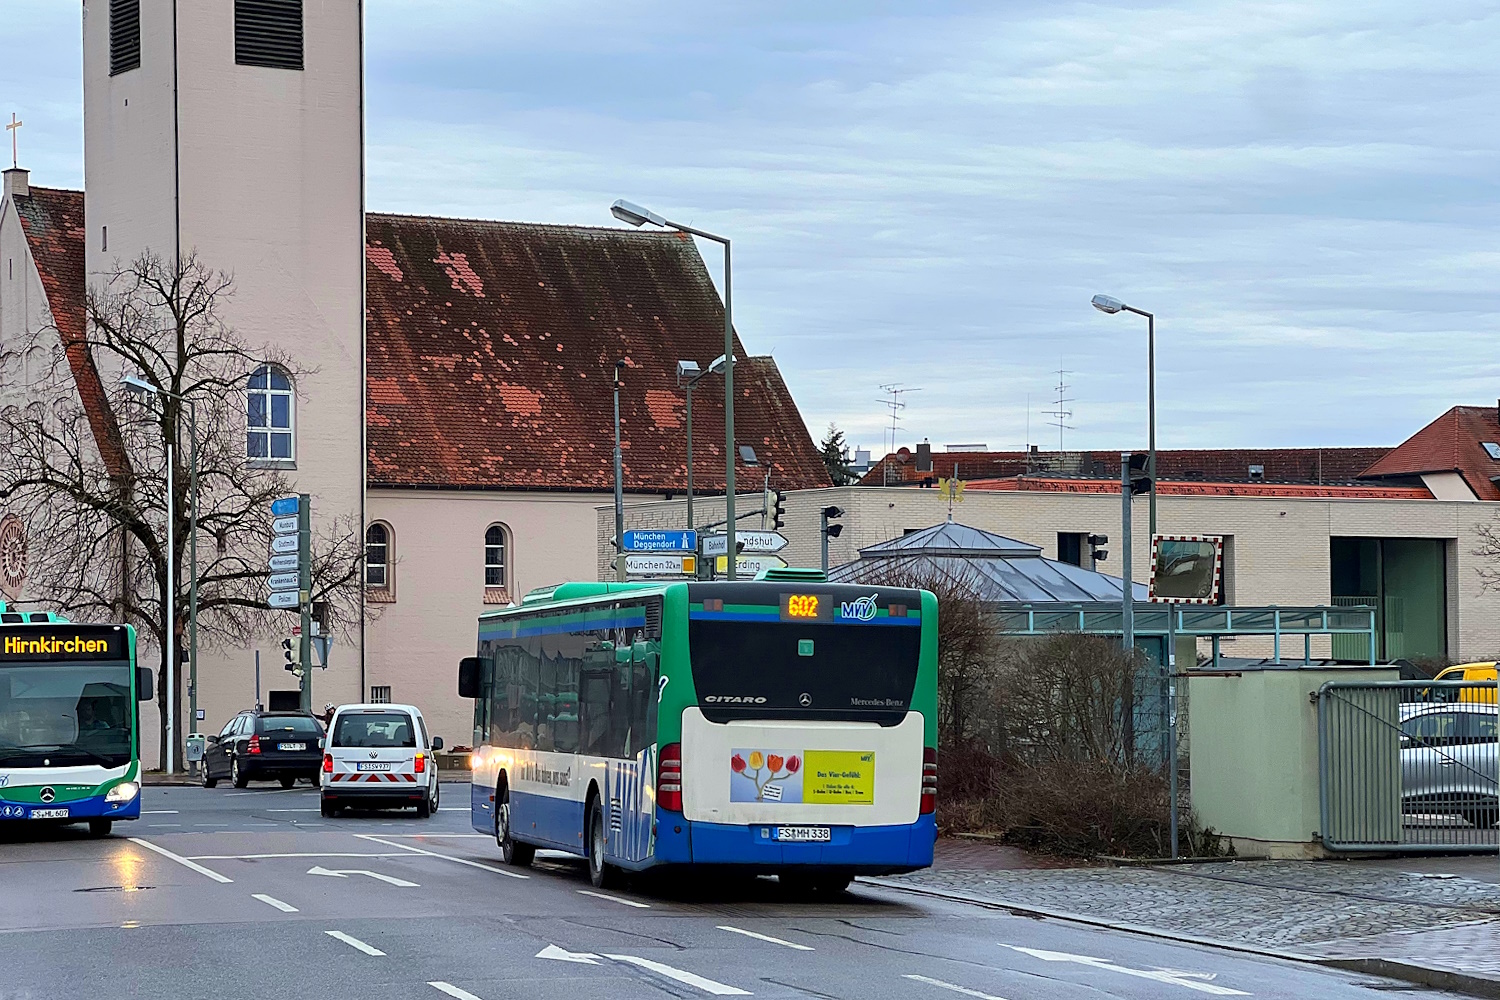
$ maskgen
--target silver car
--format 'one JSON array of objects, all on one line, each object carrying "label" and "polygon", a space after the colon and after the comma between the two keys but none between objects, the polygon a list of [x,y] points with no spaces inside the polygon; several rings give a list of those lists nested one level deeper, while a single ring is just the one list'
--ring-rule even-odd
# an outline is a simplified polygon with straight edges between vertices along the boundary
[{"label": "silver car", "polygon": [[1401,707],[1402,810],[1404,814],[1459,815],[1477,827],[1494,827],[1497,817],[1497,778],[1500,774],[1500,755],[1497,751],[1497,708],[1495,704],[1460,702],[1445,704],[1408,704]]}]

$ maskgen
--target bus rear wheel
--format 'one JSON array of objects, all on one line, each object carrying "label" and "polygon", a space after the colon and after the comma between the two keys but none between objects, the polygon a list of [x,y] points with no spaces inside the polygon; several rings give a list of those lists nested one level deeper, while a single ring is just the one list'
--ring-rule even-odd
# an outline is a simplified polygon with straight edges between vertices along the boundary
[{"label": "bus rear wheel", "polygon": [[591,799],[589,808],[588,831],[588,865],[590,881],[595,888],[606,888],[612,886],[616,880],[615,869],[605,861],[605,828],[602,810],[597,799]]},{"label": "bus rear wheel", "polygon": [[89,821],[88,826],[90,836],[98,838],[107,836],[112,832],[113,821],[108,819],[97,819]]},{"label": "bus rear wheel", "polygon": [[511,817],[511,806],[508,787],[502,787],[497,795],[495,814],[495,838],[505,864],[521,867],[528,867],[534,862],[535,846],[515,841],[512,834]]}]

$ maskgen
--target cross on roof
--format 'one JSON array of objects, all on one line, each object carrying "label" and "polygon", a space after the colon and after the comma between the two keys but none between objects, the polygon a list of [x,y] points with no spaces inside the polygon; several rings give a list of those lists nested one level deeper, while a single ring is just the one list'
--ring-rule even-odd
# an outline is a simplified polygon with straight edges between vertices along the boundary
[{"label": "cross on roof", "polygon": [[13,149],[13,168],[18,168],[18,155],[17,140],[19,128],[23,126],[24,122],[18,120],[16,115],[13,111],[12,118],[12,122],[5,125],[5,129],[11,133]]}]

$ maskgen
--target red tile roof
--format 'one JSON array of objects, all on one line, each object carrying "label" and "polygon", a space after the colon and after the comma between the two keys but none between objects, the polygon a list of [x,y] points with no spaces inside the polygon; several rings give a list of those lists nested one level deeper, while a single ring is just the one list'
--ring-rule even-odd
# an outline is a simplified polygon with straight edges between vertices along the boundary
[{"label": "red tile roof", "polygon": [[1482,443],[1500,443],[1500,412],[1494,407],[1458,406],[1449,410],[1365,470],[1363,475],[1368,478],[1404,477],[1431,473],[1456,472],[1461,475],[1476,497],[1482,500],[1500,500],[1500,488],[1490,477],[1500,475],[1500,462],[1490,458]]},{"label": "red tile roof", "polygon": [[[1249,481],[1249,467],[1261,465],[1265,481],[1317,483],[1351,482],[1392,449],[1382,447],[1357,448],[1176,449],[1157,452],[1158,477],[1163,480],[1219,482]],[[907,485],[920,482],[928,476],[952,477],[956,465],[958,478],[969,480],[1051,472],[1106,478],[1118,478],[1120,471],[1119,452],[1069,452],[1060,460],[1057,452],[933,452],[933,472],[917,473],[914,453],[904,447],[875,464],[861,481],[861,485]]]},{"label": "red tile roof", "polygon": [[[612,369],[617,358],[626,360],[621,414],[626,490],[665,493],[686,489],[684,395],[676,386],[676,361],[693,359],[704,369],[723,352],[723,311],[716,291],[691,238],[671,233],[372,214],[367,218],[368,400],[369,481],[372,486],[606,491],[612,488]],[[736,441],[753,446],[761,466],[736,468],[748,488],[770,469],[773,487],[804,488],[830,485],[824,465],[773,360],[746,358],[736,343]],[[694,393],[695,489],[724,489],[722,381],[710,374]]]},{"label": "red tile roof", "polygon": [[[1161,481],[1157,492],[1163,496],[1227,496],[1281,498],[1372,499],[1433,499],[1431,492],[1423,486],[1392,486],[1337,484],[1326,485],[1277,482],[1233,482],[1229,483]],[[1040,476],[1023,476],[967,482],[966,491],[1078,493],[1091,494],[1119,494],[1121,483],[1111,479],[1068,478]]]},{"label": "red tile roof", "polygon": [[14,201],[43,285],[54,324],[58,331],[103,463],[112,476],[129,475],[129,466],[121,435],[86,340],[84,192],[79,191],[30,186],[28,195],[16,195]]}]

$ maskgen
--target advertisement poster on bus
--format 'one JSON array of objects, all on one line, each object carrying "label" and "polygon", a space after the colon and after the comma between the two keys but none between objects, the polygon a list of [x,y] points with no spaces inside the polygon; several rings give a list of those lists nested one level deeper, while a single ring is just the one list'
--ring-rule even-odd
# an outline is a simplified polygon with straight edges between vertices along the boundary
[{"label": "advertisement poster on bus", "polygon": [[730,766],[731,801],[789,803],[871,805],[874,801],[875,754],[869,751],[736,748],[731,751]]}]

